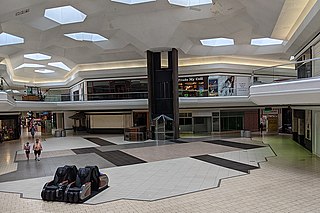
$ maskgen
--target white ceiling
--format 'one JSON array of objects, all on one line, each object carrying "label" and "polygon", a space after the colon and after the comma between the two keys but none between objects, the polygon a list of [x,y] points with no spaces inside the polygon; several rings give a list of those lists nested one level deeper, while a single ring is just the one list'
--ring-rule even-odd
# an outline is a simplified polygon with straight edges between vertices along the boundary
[{"label": "white ceiling", "polygon": [[[277,45],[265,47],[250,46],[250,40],[254,38],[271,37],[281,39],[286,38],[282,32],[290,32],[287,28],[294,25],[299,15],[291,15],[294,19],[290,22],[277,21],[280,16],[283,21],[283,13],[288,14],[303,10],[306,5],[294,4],[296,0],[215,0],[213,4],[187,8],[169,4],[167,0],[158,0],[154,2],[133,5],[129,5],[113,2],[109,0],[57,0],[53,1],[43,0],[1,0],[0,15],[1,31],[25,38],[25,44],[12,45],[0,47],[0,56],[8,59],[13,69],[23,63],[38,63],[46,65],[50,62],[61,61],[71,68],[79,64],[97,63],[126,60],[145,59],[145,50],[160,50],[173,47],[178,49],[181,57],[192,57],[225,55],[275,59],[288,59],[284,45]],[[88,16],[83,23],[61,25],[44,17],[45,8],[71,5],[84,13]],[[52,67],[46,67],[56,71],[52,74],[45,74],[35,73],[33,68],[26,68],[13,70],[13,75],[26,79],[44,80],[49,79],[63,80],[68,71]],[[89,32],[99,34],[110,40],[95,43],[76,41],[63,35],[76,32]],[[235,41],[235,46],[219,47],[201,46],[200,39],[216,37],[231,38]],[[42,53],[52,56],[51,60],[41,61],[33,61],[22,56],[30,53]],[[29,9],[27,13],[16,16],[16,12]],[[293,11],[282,6],[289,7],[293,4],[297,5]]]}]

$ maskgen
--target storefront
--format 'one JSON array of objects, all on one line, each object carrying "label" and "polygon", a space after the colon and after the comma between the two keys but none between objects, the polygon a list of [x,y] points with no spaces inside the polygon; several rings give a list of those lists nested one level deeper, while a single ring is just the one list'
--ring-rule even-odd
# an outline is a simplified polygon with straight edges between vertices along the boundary
[{"label": "storefront", "polygon": [[178,82],[179,96],[182,97],[204,97],[208,96],[208,92],[207,77],[205,76],[201,77],[191,77],[179,78]]},{"label": "storefront", "polygon": [[0,141],[6,141],[18,139],[20,138],[21,128],[20,115],[0,115]]},{"label": "storefront", "polygon": [[130,79],[126,80],[111,80],[89,81],[87,82],[87,86],[88,100],[102,100],[125,99],[138,99],[147,98],[148,94],[147,79]]}]

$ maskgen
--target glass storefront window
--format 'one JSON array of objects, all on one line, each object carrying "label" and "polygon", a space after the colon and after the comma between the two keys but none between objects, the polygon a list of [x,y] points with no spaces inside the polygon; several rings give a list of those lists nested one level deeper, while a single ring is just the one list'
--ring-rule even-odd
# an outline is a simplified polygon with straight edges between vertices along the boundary
[{"label": "glass storefront window", "polygon": [[103,100],[124,99],[140,99],[147,98],[148,90],[148,86],[147,79],[133,79],[131,80],[109,80],[95,81],[91,81],[87,82],[88,100]]},{"label": "glass storefront window", "polygon": [[207,77],[203,76],[205,77],[193,77],[179,78],[178,82],[179,94],[180,97],[199,97],[208,96],[208,90],[207,81]]},{"label": "glass storefront window", "polygon": [[227,131],[238,130],[242,130],[243,128],[243,119],[244,115],[243,112],[221,112],[221,121],[220,119],[221,125],[221,131]]}]

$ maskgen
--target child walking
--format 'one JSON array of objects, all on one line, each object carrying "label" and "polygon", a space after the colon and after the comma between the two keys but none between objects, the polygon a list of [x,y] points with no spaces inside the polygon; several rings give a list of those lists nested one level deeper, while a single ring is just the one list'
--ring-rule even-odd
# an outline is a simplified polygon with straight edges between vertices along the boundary
[{"label": "child walking", "polygon": [[25,153],[27,158],[27,160],[29,160],[30,150],[31,147],[30,146],[28,141],[24,146]]}]

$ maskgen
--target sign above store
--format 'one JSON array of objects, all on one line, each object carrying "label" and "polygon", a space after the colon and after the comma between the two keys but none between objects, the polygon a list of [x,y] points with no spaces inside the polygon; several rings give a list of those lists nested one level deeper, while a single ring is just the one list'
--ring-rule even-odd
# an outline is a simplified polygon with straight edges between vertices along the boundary
[{"label": "sign above store", "polygon": [[182,82],[187,82],[198,81],[202,81],[205,79],[202,77],[188,77],[184,78],[179,78],[179,80],[177,81]]}]

